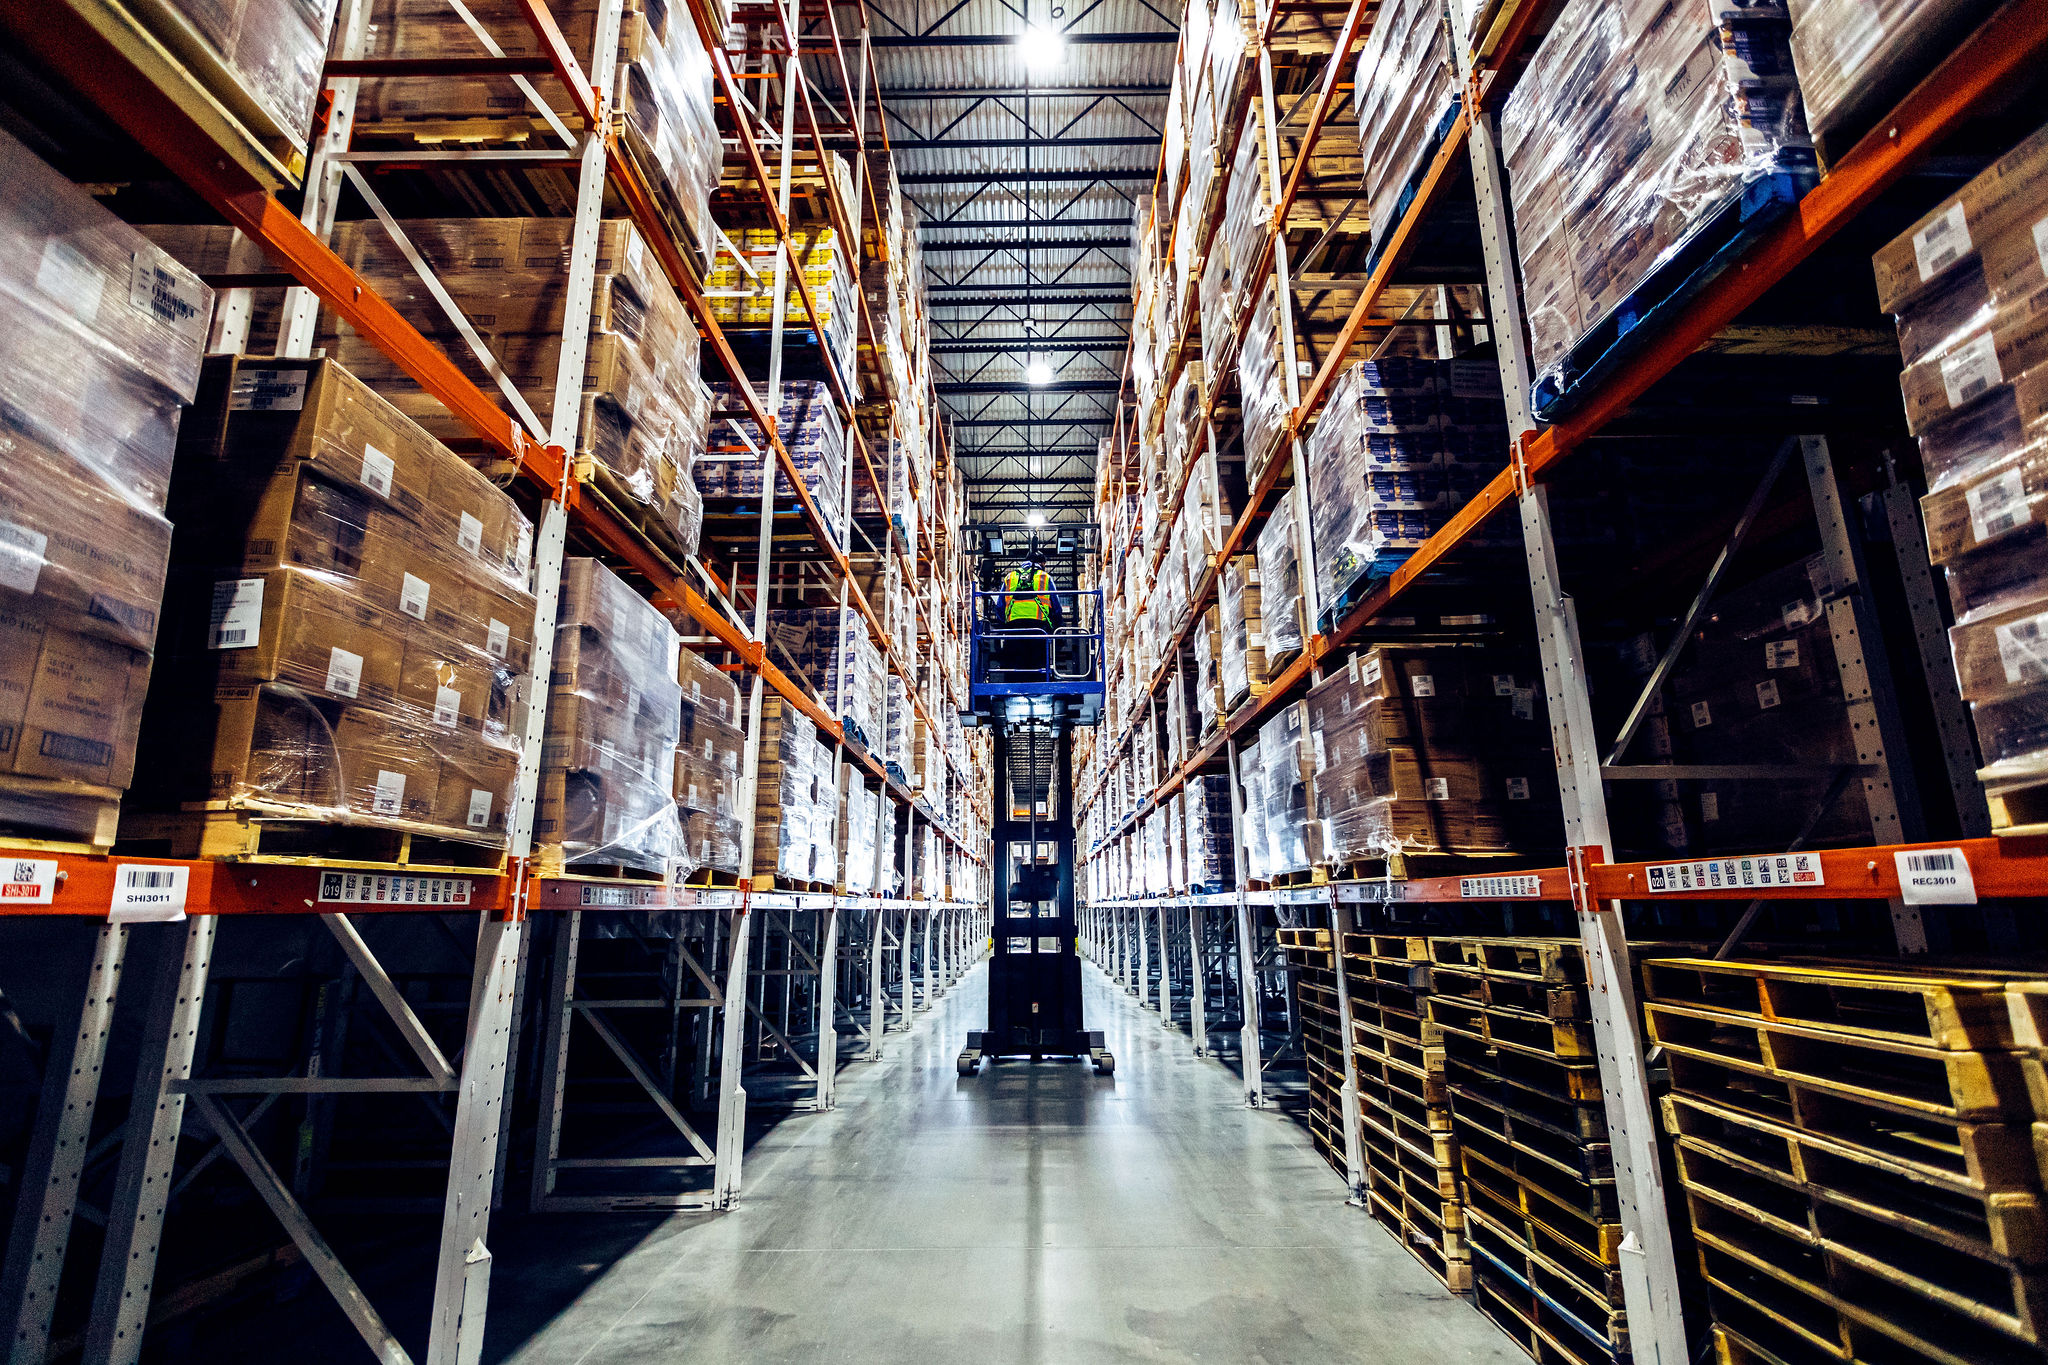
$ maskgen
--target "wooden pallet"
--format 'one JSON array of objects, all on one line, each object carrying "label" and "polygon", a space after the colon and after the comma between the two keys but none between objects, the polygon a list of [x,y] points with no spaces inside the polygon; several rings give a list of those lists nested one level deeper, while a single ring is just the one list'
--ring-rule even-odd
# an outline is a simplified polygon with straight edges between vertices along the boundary
[{"label": "wooden pallet", "polygon": [[1526,1287],[1496,1264],[1482,1258],[1475,1263],[1475,1299],[1480,1309],[1541,1365],[1617,1365],[1624,1357],[1605,1350],[1569,1325],[1553,1321],[1551,1313],[1535,1311]]},{"label": "wooden pallet", "polygon": [[1944,1365],[1993,1365],[2040,1360],[2037,1328],[2043,1305],[2039,1280],[1980,1275],[1961,1285],[1952,1280],[1953,1267],[1945,1264],[1895,1265],[1863,1246],[1815,1234],[1810,1228],[1688,1188],[1686,1195],[1705,1279],[1718,1300],[1723,1295],[1799,1330],[1816,1342],[1852,1358],[1897,1358],[1899,1345]]},{"label": "wooden pallet", "polygon": [[1615,1249],[1606,1245],[1607,1229],[1619,1227],[1619,1209],[1613,1182],[1572,1187],[1553,1188],[1553,1182],[1538,1183],[1524,1178],[1476,1150],[1460,1147],[1460,1159],[1468,1203],[1477,1203],[1479,1192],[1566,1237],[1584,1251],[1603,1260],[1611,1259]]},{"label": "wooden pallet", "polygon": [[1649,1040],[1673,1055],[1894,1109],[1954,1121],[1981,1119],[2033,1112],[2018,1054],[2007,1051],[1953,1051],[1764,1020],[1712,1010],[1649,1002],[1644,1007]]},{"label": "wooden pallet", "polygon": [[465,831],[404,821],[355,816],[317,818],[296,807],[241,806],[172,812],[129,812],[121,822],[120,845],[136,855],[304,866],[400,868],[419,873],[466,873],[496,876],[507,867],[505,845],[480,843]]},{"label": "wooden pallet", "polygon": [[1801,1025],[1858,1038],[1949,1050],[2009,1049],[2015,1046],[2014,1023],[2004,978],[1919,973],[1886,964],[1827,966],[1682,958],[1645,960],[1642,967],[1645,1000],[1692,1006],[1773,1022]]},{"label": "wooden pallet", "polygon": [[1458,1064],[1474,1077],[1489,1077],[1517,1090],[1566,1105],[1586,1105],[1603,1099],[1599,1069],[1594,1059],[1558,1057],[1551,1053],[1501,1042],[1432,1019],[1446,1052],[1447,1062]]},{"label": "wooden pallet", "polygon": [[2048,1262],[2048,1223],[2027,1128],[2016,1123],[1964,1129],[1959,1150],[1931,1159],[1912,1149],[1904,1157],[1879,1154],[1830,1137],[1734,1111],[1691,1095],[1673,1093],[1661,1101],[1664,1125],[1682,1153],[1692,1151],[1752,1177],[1803,1188],[1812,1198],[1863,1211],[1883,1211],[1932,1240],[2025,1264]]},{"label": "wooden pallet", "polygon": [[2028,837],[2048,833],[2048,776],[2030,776],[2013,780],[1987,782],[1985,791],[1993,834],[2005,837]]},{"label": "wooden pallet", "polygon": [[[1582,1018],[1550,1016],[1508,1006],[1493,1006],[1463,993],[1432,993],[1428,1003],[1430,1022],[1489,1043],[1576,1061],[1597,1057],[1591,1023]],[[1562,1008],[1578,1010],[1581,992],[1567,988],[1557,993],[1570,997]]]},{"label": "wooden pallet", "polygon": [[1551,1310],[1563,1315],[1568,1324],[1595,1342],[1619,1353],[1629,1348],[1620,1271],[1615,1267],[1596,1266],[1567,1251],[1561,1260],[1532,1245],[1524,1232],[1477,1207],[1467,1210],[1467,1227],[1472,1253],[1517,1278],[1530,1291],[1548,1300]]},{"label": "wooden pallet", "polygon": [[1461,970],[1483,976],[1499,976],[1556,985],[1584,985],[1583,948],[1578,939],[1546,939],[1444,936],[1430,938],[1431,959],[1438,969]]},{"label": "wooden pallet", "polygon": [[1388,1230],[1401,1245],[1452,1294],[1466,1297],[1472,1293],[1472,1265],[1468,1257],[1454,1254],[1426,1225],[1407,1217],[1407,1203],[1388,1200],[1375,1191],[1367,1191],[1367,1208],[1372,1217]]}]

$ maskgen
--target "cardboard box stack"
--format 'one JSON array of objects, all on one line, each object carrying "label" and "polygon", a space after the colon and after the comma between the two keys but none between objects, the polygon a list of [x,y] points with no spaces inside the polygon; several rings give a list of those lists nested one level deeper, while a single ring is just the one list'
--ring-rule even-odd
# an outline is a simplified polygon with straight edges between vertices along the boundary
[{"label": "cardboard box stack", "polygon": [[177,648],[151,698],[152,796],[166,806],[216,804],[323,822],[407,826],[486,844],[503,843],[523,735],[535,606],[529,587],[532,526],[505,494],[333,360],[223,358],[207,362],[198,409],[182,434],[171,506],[179,527],[175,573]]},{"label": "cardboard box stack", "polygon": [[1218,579],[1221,644],[1220,676],[1224,709],[1231,712],[1249,696],[1263,690],[1267,677],[1261,577],[1256,555],[1238,555],[1222,565]]},{"label": "cardboard box stack", "polygon": [[741,841],[745,836],[741,775],[744,759],[744,718],[739,690],[734,680],[702,656],[685,649],[679,651],[677,675],[681,693],[681,715],[673,788],[687,856],[697,869],[736,875],[740,869]]},{"label": "cardboard box stack", "polygon": [[1191,777],[1184,790],[1185,846],[1189,889],[1197,893],[1211,893],[1231,889],[1236,879],[1228,778],[1224,773]]},{"label": "cardboard box stack", "polygon": [[[775,425],[780,437],[824,523],[827,533],[843,546],[846,538],[842,484],[848,455],[846,430],[827,385],[821,381],[785,380]],[[711,458],[698,461],[694,469],[695,486],[704,497],[719,499],[759,499],[762,495],[763,457],[770,449],[744,408],[738,391],[728,381],[710,385],[716,411],[708,442]],[[775,495],[779,500],[796,496],[778,460],[775,475]]]},{"label": "cardboard box stack", "polygon": [[[691,479],[692,467],[705,448],[711,396],[700,376],[700,342],[694,322],[631,222],[615,218],[600,225],[591,334],[583,372],[576,454],[603,495],[629,507],[645,507],[683,555],[696,552],[703,511]],[[574,221],[566,218],[416,219],[400,226],[536,413],[546,417],[554,410]],[[373,220],[337,224],[334,251],[414,325],[475,371],[467,345],[381,224]],[[322,315],[319,343],[435,436],[456,443],[474,434],[437,399],[418,390],[395,361],[328,310]]]},{"label": "cardboard box stack", "polygon": [[1273,281],[1265,280],[1244,325],[1238,365],[1247,482],[1256,485],[1282,448],[1282,436],[1289,417],[1285,376],[1281,373],[1280,322]]},{"label": "cardboard box stack", "polygon": [[821,741],[815,723],[785,700],[771,693],[764,699],[758,783],[753,821],[753,876],[755,889],[770,889],[778,879],[807,882],[831,882],[836,880],[838,797],[831,747]]},{"label": "cardboard box stack", "polygon": [[[1830,581],[1823,557],[1816,555],[1719,597],[1710,618],[1695,634],[1666,688],[1664,714],[1647,717],[1643,744],[1656,759],[1670,754],[1683,764],[1741,763],[1795,766],[1808,774],[1790,781],[1700,781],[1684,792],[1685,847],[1713,853],[1778,848],[1814,820],[1805,844],[1818,847],[1869,840],[1872,831],[1863,780],[1849,779],[1822,812],[1820,805],[1841,771],[1859,761],[1830,626]],[[1662,802],[1671,798],[1668,784],[1655,793]]]},{"label": "cardboard box stack", "polygon": [[544,856],[568,866],[631,867],[671,876],[695,869],[695,855],[683,837],[683,814],[674,795],[680,771],[678,751],[684,713],[680,639],[661,613],[598,561],[574,557],[564,565],[535,830]]},{"label": "cardboard box stack", "polygon": [[[1356,585],[1386,576],[1434,533],[1480,484],[1506,463],[1506,419],[1496,370],[1490,359],[1440,360],[1389,358],[1356,363],[1339,377],[1308,445],[1311,521],[1319,602],[1325,614],[1337,610]],[[1452,482],[1451,467],[1468,465],[1475,477]]]},{"label": "cardboard box stack", "polygon": [[776,662],[793,667],[808,680],[828,711],[839,718],[863,746],[870,746],[884,737],[885,670],[882,655],[870,636],[865,620],[852,609],[830,606],[774,609],[770,612],[769,634]]},{"label": "cardboard box stack", "polygon": [[[683,223],[708,266],[716,241],[708,201],[720,178],[724,152],[714,110],[714,75],[692,16],[686,8],[629,2],[620,26],[616,69],[589,73],[609,94],[629,152],[653,183],[656,194]],[[482,57],[486,53],[467,20],[474,15],[506,57],[546,56],[519,0],[479,0],[461,9],[433,0],[375,0],[368,57]],[[436,75],[364,81],[355,114],[358,137],[417,120],[490,120],[546,128],[525,93],[501,76]],[[550,7],[572,53],[591,70],[598,0],[565,0]],[[571,97],[560,80],[534,78],[530,84],[557,114],[575,120]]]},{"label": "cardboard box stack", "polygon": [[[800,270],[824,335],[824,349],[849,387],[854,384],[853,343],[859,304],[852,273],[833,227],[794,224],[790,226],[792,264]],[[772,228],[743,230],[733,240],[745,260],[744,266],[727,252],[719,255],[706,282],[713,316],[726,329],[763,331],[773,326],[776,261],[781,250],[777,232]],[[809,329],[813,323],[793,274],[785,279],[784,327]],[[853,203],[850,182],[843,187],[845,203]],[[834,154],[834,166],[844,165]]]},{"label": "cardboard box stack", "polygon": [[1292,496],[1275,499],[1271,514],[1256,540],[1259,611],[1264,662],[1268,676],[1278,671],[1300,653],[1314,624],[1305,620],[1301,569],[1296,538],[1294,504]]},{"label": "cardboard box stack", "polygon": [[295,151],[302,149],[309,137],[337,7],[334,0],[169,0],[165,10],[141,9],[141,21],[208,83],[213,94],[248,122],[261,138],[272,129]]},{"label": "cardboard box stack", "polygon": [[1303,704],[1313,757],[1315,837],[1322,858],[1333,865],[1416,854],[1534,852],[1560,848],[1563,832],[1547,729],[1534,672],[1493,650],[1470,648],[1404,649],[1380,647],[1361,653],[1314,687]]},{"label": "cardboard box stack", "polygon": [[1422,0],[1389,0],[1375,19],[1360,56],[1356,81],[1359,137],[1365,166],[1368,219],[1376,245],[1382,246],[1399,221],[1404,196],[1437,151],[1447,120],[1457,107],[1457,81],[1452,62],[1450,31],[1443,6]]},{"label": "cardboard box stack", "polygon": [[1709,0],[1610,4],[1595,0],[1569,0],[1501,110],[1500,125],[1516,225],[1532,350],[1541,385],[1557,385],[1568,349],[1616,308],[1688,235],[1760,177],[1780,171],[1809,179],[1813,162],[1790,53],[1789,24],[1781,8],[1720,6]]},{"label": "cardboard box stack", "polygon": [[1880,305],[1897,317],[1905,368],[1902,384],[1930,490],[1922,502],[1931,560],[1944,570],[1955,619],[1950,638],[1961,695],[1971,705],[1995,826],[2006,828],[2039,823],[2048,809],[2033,793],[2048,774],[2048,271],[2040,249],[2048,228],[2048,127],[2027,138],[1878,253],[1874,260]]},{"label": "cardboard box stack", "polygon": [[1791,23],[1790,45],[1809,126],[1816,144],[1831,161],[1840,156],[1963,38],[1999,7],[1994,0],[1943,0],[1925,4],[1914,0],[1787,0]]},{"label": "cardboard box stack", "polygon": [[117,798],[135,771],[137,733],[157,635],[173,532],[164,512],[182,409],[196,391],[212,301],[211,290],[5,134],[0,133],[0,412],[0,627],[0,829],[101,845],[112,843]]}]

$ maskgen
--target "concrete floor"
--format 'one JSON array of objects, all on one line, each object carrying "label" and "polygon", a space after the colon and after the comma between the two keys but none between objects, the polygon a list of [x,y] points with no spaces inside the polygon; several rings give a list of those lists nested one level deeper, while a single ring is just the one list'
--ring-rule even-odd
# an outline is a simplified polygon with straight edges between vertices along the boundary
[{"label": "concrete floor", "polygon": [[[492,1285],[492,1321],[526,1316],[515,1342],[499,1338],[490,1354],[516,1365],[637,1365],[681,1361],[955,1363],[1162,1361],[1283,1362],[1527,1362],[1471,1305],[1452,1298],[1366,1215],[1341,1203],[1341,1185],[1290,1119],[1243,1108],[1236,1079],[1087,967],[1087,1015],[1119,1059],[1114,1080],[1072,1062],[1006,1063],[961,1080],[953,1063],[965,1032],[985,1017],[986,969],[975,969],[908,1035],[891,1035],[883,1061],[842,1072],[836,1112],[783,1122],[748,1155],[742,1208],[724,1215],[665,1219],[634,1245],[580,1248],[569,1228],[546,1248],[501,1256]],[[566,1304],[543,1322],[511,1308],[521,1302]]]}]

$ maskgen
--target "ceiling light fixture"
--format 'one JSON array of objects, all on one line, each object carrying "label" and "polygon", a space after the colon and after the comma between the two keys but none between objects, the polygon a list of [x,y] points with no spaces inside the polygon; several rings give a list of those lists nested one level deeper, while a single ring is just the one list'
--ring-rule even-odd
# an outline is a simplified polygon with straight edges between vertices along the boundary
[{"label": "ceiling light fixture", "polygon": [[1042,511],[1034,510],[1027,514],[1027,525],[1034,529],[1043,528],[1046,523],[1046,516]]},{"label": "ceiling light fixture", "polygon": [[1033,358],[1028,363],[1025,370],[1025,377],[1028,384],[1034,387],[1045,387],[1053,381],[1054,375],[1049,365],[1041,359]]},{"label": "ceiling light fixture", "polygon": [[1016,46],[1027,67],[1034,70],[1045,70],[1057,65],[1064,59],[1066,44],[1064,36],[1056,29],[1033,23],[1028,25],[1017,37]]}]

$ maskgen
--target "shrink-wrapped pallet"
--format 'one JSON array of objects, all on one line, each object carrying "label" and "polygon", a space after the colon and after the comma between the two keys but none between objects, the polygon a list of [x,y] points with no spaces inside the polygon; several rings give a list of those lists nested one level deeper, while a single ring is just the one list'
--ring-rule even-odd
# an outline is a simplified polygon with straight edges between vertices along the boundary
[{"label": "shrink-wrapped pallet", "polygon": [[1272,513],[1257,539],[1260,614],[1265,661],[1269,672],[1279,669],[1301,652],[1312,623],[1306,621],[1292,496],[1277,498]]},{"label": "shrink-wrapped pallet", "polygon": [[1313,732],[1306,727],[1306,712],[1302,703],[1291,703],[1260,727],[1258,747],[1262,772],[1262,831],[1266,847],[1268,875],[1274,877],[1305,872],[1323,860],[1320,830],[1313,817],[1315,769],[1311,741]]},{"label": "shrink-wrapped pallet", "polygon": [[[846,543],[843,485],[848,455],[848,435],[828,386],[821,381],[785,380],[776,419],[777,433],[822,520],[826,533],[837,545]],[[706,499],[759,499],[763,494],[763,459],[771,449],[748,413],[738,387],[722,381],[709,387],[715,409],[705,457],[697,461],[693,470],[696,488]],[[796,496],[779,459],[775,461],[774,496],[779,500]]]},{"label": "shrink-wrapped pallet", "polygon": [[1813,139],[1831,161],[1838,158],[1975,27],[1998,8],[1995,0],[1786,0],[1791,20],[1791,50]]},{"label": "shrink-wrapped pallet", "polygon": [[1215,893],[1235,885],[1235,862],[1232,844],[1233,830],[1227,774],[1213,774],[1190,777],[1184,792],[1185,852],[1189,890],[1196,893]]},{"label": "shrink-wrapped pallet", "polygon": [[1261,577],[1257,555],[1238,555],[1223,563],[1218,575],[1218,606],[1221,641],[1219,671],[1224,711],[1232,710],[1257,688],[1263,690],[1267,677]]},{"label": "shrink-wrapped pallet", "polygon": [[0,423],[8,448],[0,467],[0,626],[8,643],[0,655],[0,830],[105,845],[113,841],[116,801],[135,771],[138,727],[163,605],[172,529],[164,511],[183,405],[195,396],[213,294],[193,275],[4,134],[0,134],[0,319]]},{"label": "shrink-wrapped pallet", "polygon": [[1780,7],[1686,0],[1676,4],[1569,0],[1500,111],[1500,117],[1539,392],[1568,388],[1567,352],[1629,299],[1644,281],[1725,209],[1747,218],[1764,198],[1782,202],[1811,179],[1813,159],[1791,61],[1788,20]]},{"label": "shrink-wrapped pallet", "polygon": [[310,136],[336,11],[336,0],[168,0],[162,7],[142,6],[136,10],[142,23],[224,104],[288,165],[298,158]]},{"label": "shrink-wrapped pallet", "polygon": [[1280,321],[1273,280],[1253,285],[1258,289],[1257,302],[1247,318],[1238,359],[1240,401],[1247,480],[1256,486],[1273,460],[1282,456],[1283,435],[1289,416]]},{"label": "shrink-wrapped pallet", "polygon": [[[529,586],[532,528],[509,497],[332,360],[251,360],[224,357],[209,363],[201,388],[203,416],[185,431],[171,506],[183,525],[176,569],[176,648],[152,693],[152,787],[166,806],[202,803],[316,823],[382,825],[488,845],[504,842],[525,717],[535,605]],[[671,755],[664,753],[658,785],[666,796]]]},{"label": "shrink-wrapped pallet", "polygon": [[1389,0],[1377,13],[1360,56],[1356,83],[1359,137],[1366,171],[1365,192],[1373,241],[1381,249],[1399,221],[1409,191],[1436,152],[1448,119],[1457,106],[1457,82],[1452,63],[1450,34],[1442,5],[1428,0]]},{"label": "shrink-wrapped pallet", "polygon": [[740,777],[744,759],[744,724],[738,688],[731,678],[701,656],[686,649],[679,652],[678,680],[681,692],[681,724],[678,738],[674,787],[688,858],[697,867],[731,875],[739,873],[745,811]]}]

